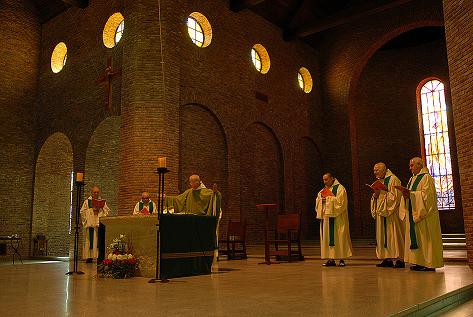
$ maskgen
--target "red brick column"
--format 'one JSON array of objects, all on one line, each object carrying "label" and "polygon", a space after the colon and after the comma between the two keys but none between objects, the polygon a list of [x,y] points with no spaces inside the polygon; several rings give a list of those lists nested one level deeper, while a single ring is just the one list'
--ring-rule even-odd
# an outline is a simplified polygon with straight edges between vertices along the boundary
[{"label": "red brick column", "polygon": [[[168,165],[171,172],[166,175],[167,180],[166,184],[168,193],[177,191],[178,152],[178,109],[176,96],[172,97],[172,91],[176,91],[170,81],[163,83],[160,47],[159,12],[158,1],[150,0],[130,0],[125,2],[125,29],[122,71],[121,125],[120,134],[119,203],[119,214],[130,214],[136,202],[140,199],[142,191],[146,190],[154,195],[156,193],[157,179],[156,169],[158,156],[166,156]],[[169,59],[164,57],[165,78],[176,77],[176,71],[167,63]]]},{"label": "red brick column", "polygon": [[38,68],[40,52],[40,33],[41,27],[33,6],[27,1],[7,0],[0,3],[0,28],[2,32],[0,50],[0,55],[3,59],[0,63],[0,148],[0,201],[3,207],[0,213],[0,235],[18,234],[23,238],[21,252],[23,256],[28,254],[31,220],[35,155],[35,141],[36,135],[35,124]]},{"label": "red brick column", "polygon": [[452,99],[452,104],[456,138],[459,170],[462,193],[462,201],[467,248],[468,264],[473,268],[473,171],[472,156],[473,142],[471,138],[473,131],[473,115],[471,110],[473,83],[473,55],[471,52],[471,44],[473,40],[473,3],[470,1],[443,0],[448,61],[450,74],[450,84]]}]

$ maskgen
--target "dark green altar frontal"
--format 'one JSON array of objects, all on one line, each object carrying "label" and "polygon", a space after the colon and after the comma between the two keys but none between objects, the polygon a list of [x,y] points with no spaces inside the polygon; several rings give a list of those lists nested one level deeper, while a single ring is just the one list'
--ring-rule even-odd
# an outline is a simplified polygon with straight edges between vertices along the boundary
[{"label": "dark green altar frontal", "polygon": [[213,216],[204,216],[184,214],[162,214],[160,221],[160,252],[161,256],[160,265],[160,278],[169,278],[205,274],[210,274],[214,255],[217,223],[217,217]]}]

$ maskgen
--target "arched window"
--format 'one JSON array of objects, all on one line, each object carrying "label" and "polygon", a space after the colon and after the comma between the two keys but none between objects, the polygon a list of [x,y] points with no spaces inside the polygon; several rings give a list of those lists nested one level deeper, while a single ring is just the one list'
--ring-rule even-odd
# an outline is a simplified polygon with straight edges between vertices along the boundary
[{"label": "arched window", "polygon": [[435,181],[439,209],[455,209],[454,191],[448,130],[447,113],[447,106],[445,100],[444,84],[436,79],[425,82],[420,88],[419,94],[420,98],[421,123],[420,128],[424,146],[424,157],[427,167]]}]

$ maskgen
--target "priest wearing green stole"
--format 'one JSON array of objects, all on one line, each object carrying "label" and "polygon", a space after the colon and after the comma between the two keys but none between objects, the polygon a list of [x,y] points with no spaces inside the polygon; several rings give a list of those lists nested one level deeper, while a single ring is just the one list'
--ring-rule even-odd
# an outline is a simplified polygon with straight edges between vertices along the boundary
[{"label": "priest wearing green stole", "polygon": [[212,189],[208,189],[201,181],[199,175],[193,175],[189,177],[189,182],[190,188],[185,191],[181,194],[176,196],[166,196],[165,201],[165,207],[169,210],[174,208],[174,213],[215,216],[220,217],[221,215],[221,194],[218,190],[215,184]]},{"label": "priest wearing green stole", "polygon": [[421,158],[415,157],[409,161],[409,168],[413,175],[410,179],[407,188],[399,188],[403,194],[404,199],[401,199],[400,212],[401,218],[405,218],[406,227],[405,234],[405,251],[404,260],[409,263],[414,264],[410,269],[416,271],[435,271],[435,268],[443,267],[443,248],[439,215],[437,204],[437,195],[434,180],[425,166]]},{"label": "priest wearing green stole", "polygon": [[321,219],[320,228],[321,259],[328,259],[324,266],[336,266],[335,259],[339,259],[339,266],[345,266],[344,259],[352,256],[352,245],[350,237],[349,226],[347,193],[344,187],[329,173],[323,174],[324,189],[319,192],[316,199],[316,211],[317,219]]},{"label": "priest wearing green stole", "polygon": [[104,203],[103,207],[98,207],[93,205],[93,201],[101,201],[100,194],[100,189],[96,186],[92,187],[91,195],[84,202],[80,211],[82,225],[84,229],[84,237],[83,258],[87,259],[86,262],[91,263],[93,259],[97,259],[98,255],[98,238],[99,218],[109,215],[110,209],[104,200],[103,203]]},{"label": "priest wearing green stole", "polygon": [[219,192],[216,184],[214,184],[212,189],[208,189],[201,181],[199,175],[193,175],[189,177],[189,182],[190,188],[185,191],[181,194],[176,196],[165,196],[165,205],[167,212],[171,212],[172,208],[175,214],[188,214],[212,216],[218,217],[216,231],[214,259],[218,259],[218,239],[219,223],[222,216],[221,205],[221,193]]},{"label": "priest wearing green stole", "polygon": [[150,201],[150,196],[148,192],[143,192],[142,194],[142,198],[135,206],[133,213],[133,215],[145,215],[156,214],[157,210],[155,203],[151,200]]},{"label": "priest wearing green stole", "polygon": [[[371,198],[371,213],[376,222],[376,254],[378,258],[384,260],[379,264],[376,265],[379,267],[387,267],[404,268],[405,266],[403,259],[404,255],[404,224],[399,217],[399,206],[402,195],[394,186],[401,186],[400,179],[388,169],[384,163],[380,162],[375,164],[373,170],[375,176],[380,183],[383,184],[385,189],[375,189]],[[396,259],[396,263],[392,262]]]}]

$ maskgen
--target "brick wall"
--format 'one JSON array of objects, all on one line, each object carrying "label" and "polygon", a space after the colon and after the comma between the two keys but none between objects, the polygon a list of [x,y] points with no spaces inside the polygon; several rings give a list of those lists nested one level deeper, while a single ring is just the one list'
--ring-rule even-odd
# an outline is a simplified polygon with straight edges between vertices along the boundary
[{"label": "brick wall", "polygon": [[[151,0],[91,1],[86,9],[72,8],[42,25],[40,53],[38,52],[39,26],[31,11],[17,10],[25,7],[11,1],[7,10],[2,9],[1,14],[9,19],[22,14],[21,23],[10,23],[4,28],[10,36],[1,49],[12,58],[7,60],[9,68],[2,68],[2,99],[12,107],[1,111],[4,122],[17,122],[15,133],[2,133],[2,145],[12,149],[3,159],[10,170],[3,175],[19,181],[13,185],[25,189],[22,201],[25,217],[15,218],[3,215],[10,231],[20,225],[28,230],[30,213],[34,156],[48,137],[57,132],[63,132],[72,143],[75,170],[89,168],[91,175],[105,175],[86,162],[87,150],[96,152],[100,147],[115,148],[118,155],[118,176],[110,178],[110,188],[118,186],[117,214],[129,214],[143,190],[155,191],[157,178],[155,172],[157,156],[168,156],[167,190],[176,192],[183,187],[184,175],[192,170],[206,177],[218,179],[223,192],[227,211],[225,215],[234,219],[248,216],[254,221],[250,229],[253,241],[261,238],[262,220],[252,210],[256,202],[273,200],[287,211],[303,210],[304,228],[307,239],[316,236],[316,228],[310,215],[315,193],[319,187],[322,169],[332,170],[349,191],[354,236],[364,236],[362,204],[365,200],[360,194],[361,175],[351,175],[353,170],[359,170],[357,135],[355,118],[357,85],[366,63],[382,44],[401,33],[420,26],[442,24],[442,9],[423,0],[330,31],[320,39],[318,52],[299,41],[284,42],[277,27],[247,10],[237,13],[230,12],[227,2],[216,0],[190,2],[182,0],[161,2],[162,30],[158,24],[159,8],[157,2]],[[195,150],[189,143],[183,142],[182,135],[192,129],[188,125],[194,115],[204,127],[200,130],[227,159],[216,168],[211,167],[206,153],[201,155],[202,164],[193,166],[181,156]],[[189,39],[184,21],[192,11],[199,11],[208,18],[213,28],[213,42],[206,48],[198,48]],[[102,30],[108,17],[119,10],[125,16],[125,30],[122,40],[115,48],[107,49],[102,42]],[[113,78],[112,113],[107,113],[105,85],[96,82],[102,76],[109,56],[113,57],[115,67],[122,70],[122,76]],[[256,72],[251,63],[250,50],[256,42],[265,45],[271,59],[271,68],[266,76]],[[62,40],[68,46],[68,61],[61,73],[53,74],[49,66],[52,48]],[[314,80],[314,90],[306,95],[297,88],[297,71],[302,65],[310,70]],[[120,123],[109,124],[120,134],[107,141],[107,132],[98,126],[110,115],[120,116]],[[2,200],[9,201],[8,186],[2,181]],[[13,47],[25,48],[25,54],[11,54]],[[33,113],[35,95],[38,100],[38,117]],[[37,140],[33,132],[34,117],[37,121]],[[29,61],[39,57],[39,68]],[[81,26],[80,32],[73,31],[72,24]],[[197,104],[203,107],[184,109],[190,104]],[[143,121],[155,128],[143,129]],[[324,153],[323,160],[318,158],[317,152]],[[113,200],[113,193],[109,191],[107,199]],[[21,68],[23,72],[14,72],[15,67]],[[11,81],[11,73],[18,77]],[[39,91],[36,95],[36,77]],[[22,118],[21,123],[12,119]]]},{"label": "brick wall", "polygon": [[1,57],[0,64],[0,145],[1,149],[0,154],[0,202],[3,208],[0,212],[0,235],[18,234],[24,239],[20,251],[23,255],[28,255],[30,246],[29,241],[31,226],[34,169],[35,155],[35,126],[36,106],[35,102],[37,87],[38,66],[40,50],[40,25],[34,10],[27,1],[5,0],[0,4],[0,19],[1,39],[0,52]]},{"label": "brick wall", "polygon": [[446,38],[451,90],[454,122],[457,144],[457,150],[462,196],[465,232],[467,240],[467,249],[469,265],[473,267],[473,167],[471,157],[471,151],[473,147],[473,141],[471,137],[473,130],[472,126],[473,116],[471,113],[471,91],[473,88],[473,56],[471,53],[471,44],[473,40],[473,3],[470,1],[463,1],[443,0],[443,6],[444,10]]},{"label": "brick wall", "polygon": [[[223,195],[227,201],[227,209],[224,213],[221,234],[224,234],[226,223],[230,217],[236,221],[242,217],[248,218],[249,234],[250,241],[261,241],[264,227],[264,215],[256,214],[255,204],[263,202],[277,202],[282,210],[293,211],[299,207],[299,200],[308,201],[314,196],[313,189],[303,189],[297,199],[294,193],[296,186],[303,187],[294,173],[304,168],[296,158],[297,147],[296,141],[306,136],[323,146],[321,129],[311,129],[321,125],[319,94],[319,69],[315,51],[298,41],[284,42],[278,28],[247,10],[237,13],[231,12],[224,1],[203,1],[196,3],[185,1],[172,1],[172,14],[166,22],[166,50],[172,50],[174,63],[178,68],[179,104],[197,103],[203,105],[213,113],[221,125],[226,139],[228,155],[228,186]],[[212,43],[206,48],[199,48],[192,43],[183,23],[188,15],[195,11],[204,14],[212,25],[213,31]],[[253,67],[250,56],[251,47],[258,42],[268,50],[272,66],[266,75],[259,74]],[[297,72],[302,65],[309,69],[314,80],[314,90],[309,94],[305,94],[297,87]],[[267,102],[256,98],[257,94],[267,96]],[[203,165],[200,173],[209,173]]]},{"label": "brick wall", "polygon": [[70,187],[71,183],[70,179],[73,166],[73,157],[71,144],[66,136],[61,133],[55,133],[49,137],[41,149],[36,163],[32,225],[32,238],[39,234],[44,234],[48,240],[48,255],[55,256],[68,256],[69,252],[69,230],[70,208]]}]

